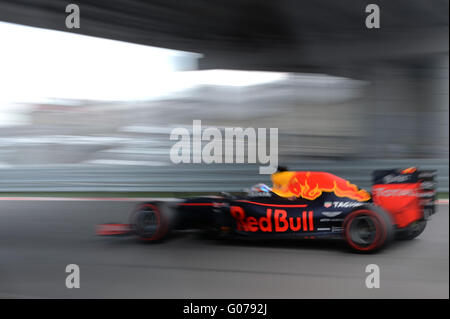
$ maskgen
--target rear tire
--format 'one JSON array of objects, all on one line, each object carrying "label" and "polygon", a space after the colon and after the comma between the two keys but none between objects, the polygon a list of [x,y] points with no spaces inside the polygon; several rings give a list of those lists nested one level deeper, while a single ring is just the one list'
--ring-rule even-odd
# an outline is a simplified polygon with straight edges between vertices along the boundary
[{"label": "rear tire", "polygon": [[371,253],[379,250],[391,241],[393,233],[393,229],[392,222],[389,216],[385,211],[378,207],[373,205],[366,205],[350,213],[345,219],[343,223],[344,237],[348,245],[353,251],[361,253]]},{"label": "rear tire", "polygon": [[411,240],[419,236],[424,230],[426,228],[427,222],[426,220],[420,220],[412,223],[404,229],[399,230],[396,237],[400,240]]},{"label": "rear tire", "polygon": [[130,223],[135,233],[141,240],[151,242],[158,242],[164,240],[168,235],[171,229],[172,223],[172,217],[169,208],[163,203],[144,203],[137,205],[130,218]]}]

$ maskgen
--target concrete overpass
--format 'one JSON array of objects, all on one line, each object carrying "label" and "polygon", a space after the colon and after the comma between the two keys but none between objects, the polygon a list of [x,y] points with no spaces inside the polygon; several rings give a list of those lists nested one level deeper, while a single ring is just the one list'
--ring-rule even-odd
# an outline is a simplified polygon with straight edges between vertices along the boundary
[{"label": "concrete overpass", "polygon": [[[150,1],[86,0],[72,1],[50,0],[0,0],[0,20],[34,26],[161,47],[203,53],[204,57],[200,62],[200,68],[248,69],[335,73],[362,76],[360,69],[381,61],[390,61],[400,58],[405,63],[416,63],[426,56],[448,52],[448,0],[379,0],[375,1],[359,0],[325,0],[303,1],[292,0],[270,1],[246,0],[194,0],[188,1],[166,0]],[[65,25],[65,6],[72,2],[79,5],[81,16],[81,28],[68,30]],[[365,8],[370,3],[377,3],[381,10],[381,29],[367,29],[365,25]]]},{"label": "concrete overpass", "polygon": [[[400,156],[404,145],[422,157],[448,157],[448,13],[449,7],[448,0],[378,0],[374,1],[350,0],[316,0],[312,1],[282,0],[278,1],[238,0],[219,1],[215,0],[159,0],[155,1],[81,0],[74,2],[80,6],[81,29],[67,29],[65,25],[65,8],[69,1],[53,0],[0,0],[0,20],[10,22],[167,48],[196,52],[204,55],[199,61],[199,69],[215,68],[323,73],[365,80],[372,85],[367,86],[366,100],[358,105],[367,134],[365,155],[382,158],[386,152],[392,152],[394,156]],[[381,29],[369,29],[365,28],[366,6],[374,2],[381,8]]]}]

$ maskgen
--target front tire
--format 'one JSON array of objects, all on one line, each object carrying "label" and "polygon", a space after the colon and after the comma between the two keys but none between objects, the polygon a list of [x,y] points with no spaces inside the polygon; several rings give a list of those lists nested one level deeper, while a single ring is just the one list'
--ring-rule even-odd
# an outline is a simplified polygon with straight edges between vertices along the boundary
[{"label": "front tire", "polygon": [[344,238],[351,249],[356,252],[363,253],[369,253],[377,251],[389,243],[392,237],[393,231],[392,221],[387,213],[379,207],[372,205],[367,205],[352,212],[346,217],[343,224]]},{"label": "front tire", "polygon": [[144,241],[154,242],[158,242],[166,238],[171,230],[172,220],[169,209],[162,203],[142,203],[137,206],[130,217],[131,221],[130,222],[134,231],[139,238]]}]

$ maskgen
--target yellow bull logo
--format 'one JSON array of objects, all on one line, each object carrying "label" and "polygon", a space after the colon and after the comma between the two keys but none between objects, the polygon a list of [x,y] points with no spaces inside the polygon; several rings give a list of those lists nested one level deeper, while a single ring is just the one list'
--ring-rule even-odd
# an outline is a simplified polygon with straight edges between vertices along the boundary
[{"label": "yellow bull logo", "polygon": [[355,185],[344,179],[329,173],[321,172],[287,171],[273,174],[272,176],[273,186],[272,191],[278,195],[284,197],[301,197],[309,200],[313,200],[321,196],[323,192],[332,192],[339,197],[345,197],[359,201],[368,201],[371,197],[367,191],[360,189]]}]

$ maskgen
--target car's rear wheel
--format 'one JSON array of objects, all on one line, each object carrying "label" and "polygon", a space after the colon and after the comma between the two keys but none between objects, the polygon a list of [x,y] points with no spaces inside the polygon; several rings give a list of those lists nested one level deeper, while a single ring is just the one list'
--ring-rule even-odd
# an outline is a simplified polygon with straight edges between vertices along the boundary
[{"label": "car's rear wheel", "polygon": [[388,214],[378,207],[370,205],[366,207],[357,209],[348,215],[344,221],[343,226],[345,239],[350,248],[357,252],[367,253],[377,251],[387,244],[391,239],[393,231],[392,223]]},{"label": "car's rear wheel", "polygon": [[144,203],[137,206],[131,217],[131,224],[134,231],[141,240],[155,242],[165,239],[168,235],[171,227],[171,217],[166,207],[160,203]]},{"label": "car's rear wheel", "polygon": [[401,240],[411,240],[415,238],[421,234],[424,230],[426,228],[427,222],[426,220],[420,220],[414,222],[409,225],[404,229],[398,231],[396,237]]}]

